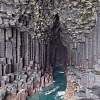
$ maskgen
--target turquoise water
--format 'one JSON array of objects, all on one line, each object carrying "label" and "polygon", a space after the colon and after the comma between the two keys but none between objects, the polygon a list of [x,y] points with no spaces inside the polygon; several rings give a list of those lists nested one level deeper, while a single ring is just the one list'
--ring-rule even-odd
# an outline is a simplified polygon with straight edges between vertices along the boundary
[{"label": "turquoise water", "polygon": [[35,95],[28,98],[28,100],[63,100],[63,96],[65,92],[66,86],[66,78],[64,72],[60,67],[56,67],[55,69],[57,70],[54,72],[54,84],[48,87],[49,88],[42,89],[44,90],[39,93],[36,93]]}]

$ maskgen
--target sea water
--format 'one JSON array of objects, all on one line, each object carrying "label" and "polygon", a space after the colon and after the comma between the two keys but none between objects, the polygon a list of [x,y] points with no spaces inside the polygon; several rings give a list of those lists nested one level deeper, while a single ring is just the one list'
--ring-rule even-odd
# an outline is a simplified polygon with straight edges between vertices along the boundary
[{"label": "sea water", "polygon": [[57,67],[53,70],[55,70],[54,75],[54,84],[52,84],[52,85],[48,87],[43,89],[43,91],[39,92],[32,96],[28,97],[28,100],[65,100],[63,98],[65,93],[66,87],[66,77],[63,70],[61,69],[63,68]]}]

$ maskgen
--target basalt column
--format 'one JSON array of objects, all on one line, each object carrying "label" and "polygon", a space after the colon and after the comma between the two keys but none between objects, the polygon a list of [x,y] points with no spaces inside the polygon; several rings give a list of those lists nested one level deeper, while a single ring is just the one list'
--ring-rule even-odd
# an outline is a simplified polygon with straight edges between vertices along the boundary
[{"label": "basalt column", "polygon": [[[16,29],[17,37],[17,49],[16,53],[17,57],[16,60],[17,58],[17,67],[19,67],[19,70],[22,70],[23,66],[23,60],[24,56],[22,56],[24,51],[24,49],[23,50],[22,52],[22,48],[24,48],[24,47],[23,44],[24,42],[22,34],[24,35],[25,34],[21,33],[19,29]],[[22,42],[23,42],[23,43],[22,43]]]},{"label": "basalt column", "polygon": [[42,53],[41,49],[41,45],[40,41],[42,40],[38,39],[38,70],[40,71],[42,67],[42,63],[41,60],[42,62],[42,57],[41,53]]},{"label": "basalt column", "polygon": [[80,43],[78,43],[77,48],[78,48],[77,51],[77,63],[80,67],[81,63],[81,47]]},{"label": "basalt column", "polygon": [[92,52],[93,54],[92,49],[92,38],[88,38],[88,48],[89,46],[88,51],[88,68],[92,68],[93,67],[92,62],[92,56],[93,58],[92,54],[93,56]]},{"label": "basalt column", "polygon": [[96,45],[97,43],[96,50],[96,55],[98,60],[96,61],[100,63],[99,58],[100,60],[100,3],[98,3],[97,10],[97,18],[96,31]]},{"label": "basalt column", "polygon": [[31,58],[31,36],[32,35],[28,34],[28,59],[29,63],[27,64],[30,64]]},{"label": "basalt column", "polygon": [[36,52],[36,54],[35,61],[37,65],[39,62],[39,41],[36,37],[36,48],[35,46]]},{"label": "basalt column", "polygon": [[29,45],[29,42],[28,33],[25,32],[24,36],[25,34],[25,60],[24,64],[27,65],[29,64],[29,47],[28,49]]},{"label": "basalt column", "polygon": [[13,36],[12,41],[12,51],[13,59],[14,69],[16,72],[17,64],[17,42],[18,44],[17,39],[18,39],[17,36],[16,28],[12,27],[12,38]]},{"label": "basalt column", "polygon": [[6,62],[7,64],[3,66],[4,70],[5,75],[6,74],[11,73],[11,60],[13,59],[12,50],[13,46],[12,45],[12,37],[11,28],[6,28],[5,30],[4,28],[5,40],[5,56]]},{"label": "basalt column", "polygon": [[[19,41],[20,39],[20,44],[19,42],[18,46],[19,44],[18,49],[20,49],[19,53],[18,53],[21,59],[22,57],[23,61],[23,67],[25,64],[25,54],[26,48],[25,50],[26,44],[25,46],[26,42],[26,34],[23,32],[19,32],[17,33],[21,35],[18,37],[20,37]],[[19,48],[19,46],[20,46],[20,47]]]},{"label": "basalt column", "polygon": [[97,36],[96,27],[93,32],[94,33],[93,36],[93,43],[94,55],[94,66],[97,62]]},{"label": "basalt column", "polygon": [[44,70],[45,66],[44,67],[45,57],[45,49],[44,40],[40,41],[42,42],[41,47],[42,45],[41,49],[42,47],[42,55],[41,56],[42,60],[41,58],[42,62],[41,61],[42,64],[42,74],[44,74]]},{"label": "basalt column", "polygon": [[3,58],[5,54],[5,51],[4,53],[5,49],[5,38],[4,29],[0,29],[0,58]]},{"label": "basalt column", "polygon": [[30,59],[32,62],[33,58],[33,40],[34,39],[30,38]]},{"label": "basalt column", "polygon": [[35,67],[36,57],[36,36],[33,40],[33,61]]},{"label": "basalt column", "polygon": [[47,47],[47,67],[50,67],[50,39],[49,41],[48,39],[46,47],[47,45],[46,49]]},{"label": "basalt column", "polygon": [[0,65],[1,69],[0,67],[1,70],[0,71],[1,75],[5,75],[6,73],[6,65],[5,67],[6,63],[6,34],[4,30],[5,29],[0,29]]},{"label": "basalt column", "polygon": [[11,28],[6,28],[8,29],[4,29],[6,30],[4,31],[6,35],[5,34],[6,40],[6,46],[5,50],[6,48],[5,52],[6,50],[5,56],[7,60],[6,73],[7,75],[7,73],[11,73],[11,69],[12,65],[10,64],[12,64],[13,56],[13,43],[12,45],[13,41],[12,32]]},{"label": "basalt column", "polygon": [[44,40],[44,55],[43,53],[44,58],[43,56],[44,62],[43,60],[44,66],[44,73],[46,71],[47,63],[47,47],[46,40]]}]

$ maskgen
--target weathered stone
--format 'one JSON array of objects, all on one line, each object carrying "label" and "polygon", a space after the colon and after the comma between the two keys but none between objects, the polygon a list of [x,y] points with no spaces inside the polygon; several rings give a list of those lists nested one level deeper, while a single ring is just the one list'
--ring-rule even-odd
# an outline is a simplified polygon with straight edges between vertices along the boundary
[{"label": "weathered stone", "polygon": [[2,64],[0,64],[0,78],[2,75]]},{"label": "weathered stone", "polygon": [[20,58],[19,60],[19,64],[18,64],[20,72],[21,70],[22,72],[23,64],[23,58]]},{"label": "weathered stone", "polygon": [[8,42],[6,42],[6,57],[12,59],[12,42],[10,41]]}]

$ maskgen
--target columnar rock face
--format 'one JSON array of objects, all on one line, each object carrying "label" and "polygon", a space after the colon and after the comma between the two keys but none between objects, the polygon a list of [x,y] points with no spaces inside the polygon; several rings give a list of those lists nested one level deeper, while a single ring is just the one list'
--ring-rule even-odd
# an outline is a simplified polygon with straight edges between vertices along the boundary
[{"label": "columnar rock face", "polygon": [[[5,69],[11,69],[10,73],[11,72],[15,72],[14,71],[23,69],[24,66],[28,66],[32,60],[34,64],[37,63],[42,67],[47,64],[53,63],[52,59],[50,60],[49,56],[54,59],[54,55],[50,56],[49,55],[50,52],[55,52],[55,45],[54,45],[54,49],[51,50],[53,51],[49,51],[50,48],[53,48],[51,45],[56,39],[59,34],[60,34],[60,41],[61,39],[63,45],[67,48],[68,55],[68,59],[72,65],[87,66],[92,69],[94,63],[96,63],[96,59],[99,58],[99,16],[97,19],[97,35],[95,31],[90,31],[95,25],[95,17],[96,13],[95,10],[95,6],[94,8],[96,1],[94,0],[93,2],[90,0],[88,2],[84,0],[80,2],[72,0],[71,2],[68,0],[67,1],[63,0],[53,1],[55,0],[47,0],[43,1],[39,0],[28,0],[30,1],[22,0],[13,0],[8,2],[7,0],[1,0],[0,23],[0,55],[1,61],[3,66],[7,66]],[[93,17],[91,14],[90,17],[91,21],[89,21],[89,18],[85,19],[88,14],[93,12]],[[79,20],[75,17],[78,17],[79,15],[81,16]],[[9,67],[5,64],[8,64],[9,61]],[[85,9],[83,5],[83,3],[86,7]],[[80,9],[80,5],[82,6]],[[93,5],[92,9],[91,5]],[[5,73],[3,70],[4,74],[5,74],[6,70]],[[72,10],[73,14],[71,12]],[[73,13],[76,12],[78,13]],[[48,55],[47,57],[45,56]]]},{"label": "columnar rock face", "polygon": [[96,48],[97,46],[96,50],[96,54],[98,61],[97,59],[97,64],[100,58],[100,27],[99,29],[100,25],[100,3],[98,3],[97,8],[97,18],[96,31],[96,44],[97,44]]},{"label": "columnar rock face", "polygon": [[[100,33],[99,35],[100,27],[99,29],[100,23],[100,18],[99,11],[100,9],[97,9],[97,24],[96,25],[95,15],[96,15],[95,8],[95,0],[93,0],[94,3],[92,4],[92,0],[0,0],[0,87],[3,86],[1,87],[8,85],[6,89],[11,92],[17,92],[17,89],[20,90],[23,88],[25,89],[27,88],[29,94],[33,94],[30,92],[39,90],[40,87],[44,87],[49,84],[49,83],[52,79],[52,68],[51,66],[59,65],[64,66],[65,71],[66,73],[66,68],[65,66],[70,64],[70,68],[72,64],[73,65],[78,66],[78,68],[87,68],[86,71],[87,72],[89,67],[91,70],[97,62],[100,64]],[[83,77],[79,75],[79,72],[78,74],[82,79],[83,86],[86,87],[86,83],[90,82],[86,80],[87,76],[86,72]],[[19,93],[19,98],[21,98],[20,94]],[[12,88],[13,86],[13,90],[9,90]],[[98,65],[96,69],[98,70]],[[9,86],[9,83],[13,83],[11,84]],[[85,5],[86,7],[83,6]]]},{"label": "columnar rock face", "polygon": [[[0,8],[1,6],[0,13],[0,67],[1,71],[0,75],[2,76],[6,74],[11,73],[22,71],[26,66],[32,66],[33,70],[36,64],[37,64],[41,67],[39,69],[43,70],[42,73],[47,70],[47,66],[51,66],[50,65],[54,66],[55,64],[57,53],[57,49],[62,49],[57,47],[61,46],[67,49],[63,52],[67,52],[68,57],[64,56],[64,58],[68,60],[68,64],[81,66],[85,67],[88,66],[88,68],[92,68],[94,63],[99,56],[99,25],[99,17],[98,15],[97,28],[98,32],[95,34],[93,34],[97,32],[91,31],[89,31],[91,27],[91,30],[95,25],[95,10],[91,9],[92,1],[90,0],[89,1],[89,5],[88,2],[84,0],[82,2],[78,2],[73,0],[71,2],[68,0],[67,1],[63,0],[53,1],[55,0],[43,0],[45,1],[37,0],[9,0],[11,1],[5,0],[1,0],[0,3]],[[87,14],[91,13],[91,11],[93,12],[94,10],[93,17],[91,14],[90,17],[92,21],[88,22],[85,22]],[[88,10],[85,9],[89,10],[85,15],[83,12]],[[78,18],[80,14],[81,18],[78,21]],[[93,2],[94,2],[93,6],[94,6],[96,1],[94,0]],[[59,43],[63,45],[58,45],[60,40],[62,41]],[[83,4],[87,6],[84,8]],[[82,6],[80,11],[80,5]],[[91,10],[88,9],[89,6]],[[70,12],[72,10],[73,14]],[[89,18],[86,20],[89,21]],[[82,13],[83,16],[81,16]],[[78,12],[76,13],[73,12]]]},{"label": "columnar rock face", "polygon": [[[51,42],[53,39],[53,35],[51,29],[54,27],[53,20],[54,19],[46,18],[52,20],[47,22],[44,18],[44,17],[48,17],[48,15],[45,16],[43,10],[44,9],[40,2],[40,5],[39,2],[35,1],[35,6],[34,4],[34,0],[33,0],[28,3],[28,1],[24,0],[13,0],[9,1],[5,0],[1,0],[0,3],[0,8],[1,6],[0,13],[0,87],[5,87],[6,92],[15,95],[18,91],[20,94],[20,90],[24,88],[24,89],[28,91],[29,95],[36,92],[37,91],[41,88],[49,85],[52,84],[53,80],[52,71],[53,73],[52,68],[50,60],[52,57],[52,55],[50,55],[51,47]],[[2,96],[2,92],[0,92],[1,97],[0,98],[4,98],[5,92]],[[8,94],[7,99],[8,100],[10,100]],[[24,97],[26,98],[25,94]],[[53,55],[54,57],[54,52]],[[12,93],[14,92],[15,94]]]},{"label": "columnar rock face", "polygon": [[[40,20],[37,14],[36,16],[33,15],[31,15],[36,13],[35,11],[36,9],[37,13],[39,12],[38,9],[38,3],[36,4],[37,8],[32,10],[32,6],[34,6],[34,1],[31,1],[31,3],[26,2],[28,1],[22,0],[14,0],[10,1],[2,0],[0,2],[1,3],[0,8],[1,6],[0,13],[0,70],[1,68],[0,76],[3,76],[10,73],[18,72],[23,70],[25,66],[32,66],[33,70],[35,67],[34,67],[37,63],[40,68],[38,69],[48,70],[46,69],[47,65],[49,68],[50,64],[50,51],[49,53],[50,45],[50,41],[52,40],[48,39],[45,35],[44,36],[45,30],[43,30],[40,32],[39,26],[34,26],[39,24],[39,25],[41,24],[41,28],[48,27],[46,26],[42,26],[44,23],[44,21],[42,25],[40,22],[42,21]],[[41,14],[43,14],[42,9],[41,10]],[[41,3],[40,6],[42,6]],[[38,22],[39,20],[41,21],[39,22]],[[43,34],[43,36],[40,35]],[[35,18],[37,17],[38,19]],[[48,34],[48,31],[47,32]],[[38,34],[39,33],[41,34]]]}]

